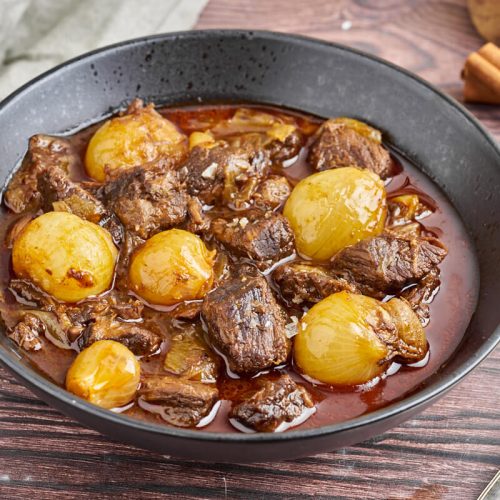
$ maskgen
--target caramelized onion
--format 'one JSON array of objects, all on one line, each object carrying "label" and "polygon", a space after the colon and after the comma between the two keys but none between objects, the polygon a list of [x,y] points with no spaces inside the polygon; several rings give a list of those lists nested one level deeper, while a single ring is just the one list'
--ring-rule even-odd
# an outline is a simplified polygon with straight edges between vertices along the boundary
[{"label": "caramelized onion", "polygon": [[208,250],[203,241],[197,236],[187,231],[178,229],[173,229],[156,234],[151,238],[133,254],[129,269],[129,276],[132,289],[141,297],[152,304],[171,305],[188,300],[201,299],[210,290],[214,277],[213,269],[216,252]]},{"label": "caramelized onion", "polygon": [[298,334],[295,338],[294,357],[296,364],[303,373],[314,380],[330,385],[359,385],[364,384],[383,374],[393,359],[407,363],[419,361],[425,357],[427,350],[427,343],[424,331],[416,315],[404,301],[397,299],[384,303],[372,298],[343,291],[331,295],[314,306],[300,321]]},{"label": "caramelized onion", "polygon": [[296,185],[286,203],[283,213],[290,223],[295,235],[297,249],[303,257],[319,260],[328,260],[338,251],[363,239],[380,234],[383,230],[386,214],[386,195],[383,183],[377,175],[369,171],[351,167],[345,167],[321,172],[308,176]]},{"label": "caramelized onion", "polygon": [[87,400],[96,405],[106,408],[115,408],[123,406],[130,402],[135,396],[140,379],[140,365],[131,351],[121,343],[110,340],[101,340],[84,349],[76,358],[66,374],[66,387],[68,391]]},{"label": "caramelized onion", "polygon": [[61,301],[76,302],[85,298],[102,293],[110,287],[113,277],[115,264],[118,252],[108,231],[97,225],[66,212],[49,212],[29,222],[15,241],[13,246],[12,257],[13,268],[17,277],[30,279],[34,284]]}]

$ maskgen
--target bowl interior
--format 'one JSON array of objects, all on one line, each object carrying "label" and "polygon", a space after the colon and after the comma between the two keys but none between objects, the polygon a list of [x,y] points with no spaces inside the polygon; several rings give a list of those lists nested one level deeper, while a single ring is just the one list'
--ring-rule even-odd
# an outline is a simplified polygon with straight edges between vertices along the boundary
[{"label": "bowl interior", "polygon": [[[249,101],[279,105],[322,116],[345,115],[368,121],[384,131],[392,144],[416,164],[442,188],[458,211],[476,246],[481,283],[477,310],[458,350],[442,369],[428,380],[423,388],[414,395],[379,411],[380,417],[433,397],[457,381],[493,348],[500,336],[498,298],[500,294],[500,153],[495,143],[465,110],[424,82],[404,71],[366,55],[343,47],[298,37],[261,32],[209,31],[166,35],[123,43],[79,58],[32,82],[0,104],[0,185],[5,185],[14,167],[25,153],[28,138],[35,133],[57,134],[80,128],[98,120],[136,96],[162,104],[189,102]],[[64,392],[35,375],[10,347],[4,337],[0,335],[0,359],[41,392],[50,392],[53,398],[71,400]],[[105,413],[73,399],[80,408],[104,417]],[[192,431],[175,431],[165,427],[161,432],[188,436]],[[256,437],[242,435],[239,440],[251,440]]]}]

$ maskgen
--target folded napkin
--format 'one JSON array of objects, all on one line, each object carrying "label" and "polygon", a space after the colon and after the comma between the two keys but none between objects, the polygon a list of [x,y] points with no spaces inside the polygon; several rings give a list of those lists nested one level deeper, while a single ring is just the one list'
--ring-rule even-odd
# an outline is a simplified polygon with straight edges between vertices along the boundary
[{"label": "folded napkin", "polygon": [[0,0],[0,100],[31,78],[68,59],[90,50],[127,39],[158,33],[190,29],[195,23],[208,0]]}]

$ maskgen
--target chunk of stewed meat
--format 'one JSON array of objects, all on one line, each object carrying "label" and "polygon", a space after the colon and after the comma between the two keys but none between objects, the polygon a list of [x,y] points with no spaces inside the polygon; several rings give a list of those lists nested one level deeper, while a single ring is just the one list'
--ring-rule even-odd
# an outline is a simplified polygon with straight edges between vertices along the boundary
[{"label": "chunk of stewed meat", "polygon": [[173,318],[180,320],[191,320],[196,319],[199,315],[201,311],[201,302],[197,301],[191,302],[183,302],[178,304],[170,313]]},{"label": "chunk of stewed meat", "polygon": [[139,396],[138,403],[143,409],[160,415],[164,420],[173,425],[181,427],[189,427],[196,426],[205,417],[209,414],[218,399],[218,391],[215,385],[181,379],[173,376],[163,375],[156,375],[143,378],[138,392]]},{"label": "chunk of stewed meat", "polygon": [[439,264],[447,254],[447,250],[438,239],[427,237],[405,239],[388,234],[383,235],[360,241],[354,245],[345,248],[334,257],[332,264],[333,271],[339,276],[357,285],[364,294],[379,298],[387,294],[399,293],[404,287],[416,282],[422,278]]},{"label": "chunk of stewed meat", "polygon": [[356,285],[343,278],[332,275],[328,267],[313,265],[306,262],[293,262],[284,264],[276,269],[273,274],[273,278],[279,288],[282,295],[285,300],[292,304],[313,303],[318,302],[334,293],[342,291],[348,291],[354,293],[358,291]]},{"label": "chunk of stewed meat", "polygon": [[[90,307],[82,304],[76,305],[63,304],[57,301],[34,285],[31,281],[20,279],[12,279],[9,283],[9,291],[13,294],[16,301],[23,305],[27,304],[36,308],[33,312],[36,316],[40,311],[45,314],[52,313],[56,323],[71,342],[82,333],[86,326],[86,322],[90,320]],[[96,307],[96,314],[100,314],[101,307]]]},{"label": "chunk of stewed meat", "polygon": [[423,232],[423,226],[418,222],[411,222],[411,223],[386,227],[384,233],[398,238],[409,239],[416,239],[421,237]]},{"label": "chunk of stewed meat", "polygon": [[143,302],[123,292],[121,292],[115,289],[108,293],[104,296],[96,300],[104,302],[108,305],[111,312],[119,318],[126,321],[133,320],[139,320],[141,319],[144,306]]},{"label": "chunk of stewed meat", "polygon": [[[110,316],[113,320],[113,324],[115,319],[126,321],[138,321],[142,319],[142,313],[144,306],[142,302],[127,295],[114,290],[102,297],[82,302],[74,305],[58,304],[52,310],[56,315],[58,321],[61,326],[67,333],[71,341],[78,338],[83,345],[82,339],[85,332],[99,335],[99,332],[92,330],[90,325],[99,323],[96,327],[104,328],[106,324],[104,320]],[[123,323],[119,322],[119,324],[129,324]],[[98,338],[95,340],[102,340]]]},{"label": "chunk of stewed meat", "polygon": [[31,281],[23,279],[11,279],[9,283],[9,288],[18,302],[25,304],[26,302],[45,311],[53,312],[59,309],[64,310],[74,321],[87,322],[95,318],[96,316],[110,312],[121,319],[126,320],[140,320],[144,306],[141,301],[117,290],[113,290],[105,295],[101,297],[91,299],[75,304],[66,304],[60,303],[34,285]]},{"label": "chunk of stewed meat", "polygon": [[187,204],[188,217],[187,220],[186,229],[191,232],[197,234],[202,234],[207,232],[210,228],[211,221],[209,217],[204,213],[202,205],[198,198],[194,197],[190,197]]},{"label": "chunk of stewed meat", "polygon": [[296,129],[288,135],[284,140],[275,140],[268,145],[270,156],[273,161],[283,162],[297,156],[305,142],[302,133],[297,129]]},{"label": "chunk of stewed meat", "polygon": [[202,316],[208,330],[208,341],[225,357],[229,369],[233,372],[240,374],[254,373],[280,364],[287,360],[290,348],[290,342],[287,337],[285,327],[286,320],[285,313],[276,301],[266,280],[261,276],[228,279],[205,297],[202,308]]},{"label": "chunk of stewed meat", "polygon": [[71,339],[79,337],[83,332],[88,330],[90,324],[98,321],[102,318],[110,317],[125,321],[138,321],[142,319],[142,313],[144,306],[142,302],[123,293],[114,290],[104,296],[70,305],[57,303],[54,307],[48,309],[42,305],[42,310],[50,310],[56,314],[57,318],[63,329],[67,331],[70,335]]},{"label": "chunk of stewed meat", "polygon": [[115,290],[101,297],[89,300],[76,304],[68,304],[60,303],[44,292],[39,289],[29,280],[13,279],[9,283],[9,289],[19,303],[35,306],[38,310],[54,314],[61,328],[67,335],[71,342],[80,336],[91,322],[102,316],[110,314],[114,317],[125,320],[140,320],[144,306],[139,300]]},{"label": "chunk of stewed meat", "polygon": [[[86,316],[82,311],[86,308],[81,305],[75,306],[64,304],[57,301],[48,294],[38,288],[29,280],[15,278],[10,280],[8,289],[20,304],[34,307],[38,310],[45,312],[54,313],[62,329],[67,332],[71,331],[72,335],[78,336],[84,330],[84,324],[79,322],[83,315]],[[79,311],[74,319],[68,314],[70,310]]]},{"label": "chunk of stewed meat", "polygon": [[47,167],[39,174],[37,186],[42,198],[42,209],[46,212],[54,210],[59,211],[65,211],[78,216],[81,218],[100,225],[108,230],[117,244],[121,242],[123,235],[122,226],[114,214],[108,210],[104,204],[93,195],[81,186],[79,183],[73,182],[63,170],[59,168]]},{"label": "chunk of stewed meat", "polygon": [[10,280],[8,289],[14,296],[19,303],[28,303],[31,305],[37,305],[48,309],[57,302],[52,297],[41,290],[28,280],[15,278]]},{"label": "chunk of stewed meat", "polygon": [[145,243],[146,239],[142,238],[132,231],[125,230],[123,240],[121,245],[116,268],[115,286],[125,290],[129,287],[128,277],[128,272],[130,259],[134,251],[140,246]]},{"label": "chunk of stewed meat", "polygon": [[254,204],[255,206],[264,210],[273,210],[283,205],[291,194],[291,188],[290,184],[286,178],[281,176],[269,176],[268,178],[261,182],[253,198]]},{"label": "chunk of stewed meat", "polygon": [[386,223],[387,226],[399,226],[411,223],[417,219],[415,218],[422,218],[432,213],[433,209],[430,205],[426,204],[417,194],[406,194],[404,195],[394,196],[387,200],[387,205],[388,213]]},{"label": "chunk of stewed meat", "polygon": [[95,342],[102,340],[113,340],[121,343],[130,349],[137,356],[151,355],[159,350],[162,338],[161,335],[141,325],[119,321],[110,315],[106,316],[100,316],[90,323],[85,331],[78,341],[80,349],[86,348]]},{"label": "chunk of stewed meat", "polygon": [[406,289],[401,293],[401,297],[405,299],[409,304],[418,317],[423,326],[425,326],[429,323],[430,315],[429,305],[432,300],[439,289],[440,285],[440,273],[439,268],[435,267],[427,274],[415,285]]},{"label": "chunk of stewed meat", "polygon": [[79,161],[78,155],[69,141],[62,138],[43,135],[35,135],[29,139],[28,153],[23,162],[22,166],[15,174],[9,184],[4,196],[5,203],[10,209],[16,213],[20,213],[28,209],[37,209],[42,199],[38,190],[37,179],[40,172],[47,168],[52,168],[59,169],[63,172],[69,172]]},{"label": "chunk of stewed meat", "polygon": [[39,351],[42,347],[42,343],[40,339],[46,332],[46,327],[43,321],[35,315],[27,312],[22,319],[11,329],[7,330],[7,336],[13,340],[20,347],[29,351]]},{"label": "chunk of stewed meat", "polygon": [[243,213],[229,219],[219,218],[212,220],[211,230],[215,238],[236,254],[247,257],[255,261],[259,268],[264,269],[281,259],[292,254],[294,250],[294,236],[288,220],[281,214],[273,212],[265,212],[255,209]]},{"label": "chunk of stewed meat", "polygon": [[252,196],[256,190],[259,182],[267,173],[270,165],[268,156],[264,151],[254,150],[248,147],[232,147],[225,144],[220,144],[213,147],[196,146],[191,151],[186,163],[181,170],[181,174],[185,177],[190,194],[196,196],[205,204],[212,205],[221,202],[230,207],[243,208],[248,205]]},{"label": "chunk of stewed meat", "polygon": [[359,133],[343,123],[339,123],[333,120],[328,120],[319,128],[314,142],[311,146],[308,157],[308,161],[315,169],[319,171],[342,167],[353,166],[369,169],[383,178],[392,175],[393,163],[389,153],[384,147],[374,140]]},{"label": "chunk of stewed meat", "polygon": [[162,230],[168,229],[184,221],[187,211],[188,197],[176,171],[171,169],[162,159],[154,164],[133,168],[104,185],[101,191],[101,195],[107,204],[117,215],[127,230],[132,232],[143,238],[147,238]]},{"label": "chunk of stewed meat", "polygon": [[287,425],[301,423],[313,413],[314,404],[310,394],[303,386],[297,384],[287,375],[281,375],[278,379],[264,378],[258,381],[259,388],[241,402],[232,407],[229,416],[245,427],[260,432],[269,432],[282,430]]}]

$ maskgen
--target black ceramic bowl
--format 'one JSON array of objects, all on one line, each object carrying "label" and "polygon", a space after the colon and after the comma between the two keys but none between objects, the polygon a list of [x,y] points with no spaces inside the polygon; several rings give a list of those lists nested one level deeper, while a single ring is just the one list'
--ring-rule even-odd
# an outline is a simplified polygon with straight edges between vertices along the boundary
[{"label": "black ceramic bowl", "polygon": [[167,454],[210,461],[250,461],[292,458],[330,450],[364,440],[409,418],[429,405],[457,383],[491,351],[500,339],[500,150],[477,121],[461,106],[412,74],[378,59],[345,47],[294,36],[264,32],[202,31],[163,35],[126,42],[88,54],[60,66],[26,85],[0,104],[0,185],[4,185],[13,169],[25,152],[28,138],[35,133],[61,133],[96,121],[136,95],[161,104],[216,101],[251,101],[280,105],[323,116],[344,115],[364,119],[386,132],[391,144],[402,151],[442,188],[459,212],[475,243],[480,270],[480,291],[477,309],[460,346],[452,358],[415,393],[382,409],[342,423],[314,429],[292,431],[281,434],[218,434],[178,429],[141,422],[99,408],[74,397],[37,374],[11,348],[6,338],[0,334],[0,360],[43,400],[86,425],[117,439]]}]

